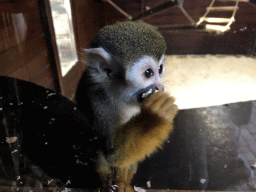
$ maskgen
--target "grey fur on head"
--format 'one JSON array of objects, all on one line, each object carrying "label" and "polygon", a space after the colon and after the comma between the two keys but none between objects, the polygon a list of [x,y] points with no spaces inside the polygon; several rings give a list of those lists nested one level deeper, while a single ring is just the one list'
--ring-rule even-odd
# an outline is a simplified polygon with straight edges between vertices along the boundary
[{"label": "grey fur on head", "polygon": [[154,57],[159,60],[164,53],[166,49],[166,44],[164,39],[162,35],[152,26],[148,24],[142,22],[134,21],[128,21],[126,22],[120,22],[113,25],[109,25],[102,28],[97,35],[93,40],[91,44],[91,48],[102,47],[113,56],[114,56],[117,61],[122,62],[126,62],[127,67],[138,59],[145,55]]}]

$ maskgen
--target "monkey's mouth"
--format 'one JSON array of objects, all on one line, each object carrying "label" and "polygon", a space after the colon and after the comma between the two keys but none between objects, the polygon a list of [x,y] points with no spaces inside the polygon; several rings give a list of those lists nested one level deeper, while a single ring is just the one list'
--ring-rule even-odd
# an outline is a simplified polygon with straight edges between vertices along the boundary
[{"label": "monkey's mouth", "polygon": [[152,85],[148,87],[140,90],[137,92],[138,94],[137,93],[138,97],[138,101],[141,102],[142,102],[146,99],[151,95],[157,91],[159,90],[156,90],[155,86]]}]

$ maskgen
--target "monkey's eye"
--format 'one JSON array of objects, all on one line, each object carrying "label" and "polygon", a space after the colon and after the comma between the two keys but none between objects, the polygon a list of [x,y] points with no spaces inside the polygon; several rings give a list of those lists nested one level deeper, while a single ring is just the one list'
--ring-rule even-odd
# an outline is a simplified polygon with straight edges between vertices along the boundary
[{"label": "monkey's eye", "polygon": [[163,64],[161,64],[159,68],[159,73],[160,75],[163,71]]},{"label": "monkey's eye", "polygon": [[150,68],[145,71],[145,76],[148,78],[154,75],[154,73],[152,69]]}]

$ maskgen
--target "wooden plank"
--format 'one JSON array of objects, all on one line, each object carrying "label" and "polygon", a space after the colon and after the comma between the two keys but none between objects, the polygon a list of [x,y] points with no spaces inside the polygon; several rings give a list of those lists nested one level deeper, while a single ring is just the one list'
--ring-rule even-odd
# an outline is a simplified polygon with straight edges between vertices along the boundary
[{"label": "wooden plank", "polygon": [[[88,48],[90,44],[96,33],[97,33],[107,20],[106,15],[105,17],[104,12],[107,12],[115,11],[113,7],[107,3],[104,4],[104,11],[103,10],[103,5],[91,0],[83,1],[85,0],[77,0],[75,1],[69,1],[71,2],[73,21],[75,36],[77,48],[79,60],[83,60],[82,59],[81,49]],[[62,77],[63,89],[62,93],[66,96],[70,98],[74,95],[76,86],[79,80],[83,70],[85,69],[85,65],[81,65],[78,61],[77,63],[68,73],[68,74]],[[119,3],[116,0],[115,3]],[[122,14],[116,13],[120,15]],[[112,22],[108,20],[108,22]],[[106,8],[109,7],[109,9]]]},{"label": "wooden plank", "polygon": [[49,68],[50,66],[48,52],[49,51],[45,50],[34,59],[30,62],[22,66],[13,72],[7,75],[9,76],[32,82],[33,82],[33,78],[34,80],[38,74],[46,68]]},{"label": "wooden plank", "polygon": [[42,19],[44,27],[45,27],[45,31],[48,35],[47,42],[49,51],[51,54],[51,60],[55,62],[53,63],[52,64],[52,69],[54,69],[55,80],[58,81],[58,89],[63,95],[65,92],[63,84],[61,69],[61,65],[59,56],[58,52],[58,48],[56,40],[56,38],[54,30],[53,17],[51,11],[50,4],[49,0],[47,0],[41,5],[42,11],[43,19]]},{"label": "wooden plank", "polygon": [[30,41],[21,43],[20,46],[16,46],[10,49],[5,52],[0,54],[1,61],[0,68],[0,75],[6,75],[16,70],[22,66],[36,58],[39,54],[47,50],[47,46],[45,41],[45,37],[44,35],[40,35],[40,36]]},{"label": "wooden plank", "polygon": [[[46,87],[50,84],[53,84],[51,83],[55,80],[53,79],[54,75],[53,72],[50,67],[47,67],[44,71],[33,80],[33,84],[34,83],[41,86]],[[55,88],[54,90],[56,90]]]},{"label": "wooden plank", "polygon": [[[251,2],[248,0],[238,0],[240,2]],[[217,0],[220,1],[234,1],[232,2],[238,1],[236,0]]]},{"label": "wooden plank", "polygon": [[[26,35],[22,38],[20,37],[21,35],[22,34],[18,34],[18,37],[17,37],[15,33],[14,26],[0,27],[0,53],[6,50],[18,45],[19,43],[17,40],[17,38],[19,38],[19,39],[21,43],[27,41],[29,41],[43,34],[44,32],[42,26],[38,23],[34,23],[32,27],[33,27],[33,29],[26,31]],[[28,27],[30,27],[29,25]],[[35,29],[37,30],[34,30]]]},{"label": "wooden plank", "polygon": [[36,10],[38,10],[38,3],[41,1],[37,1],[21,0],[0,0],[0,12],[11,13],[27,13],[32,12]]},{"label": "wooden plank", "polygon": [[18,44],[15,37],[14,32],[14,30],[12,26],[10,26],[5,28],[0,29],[0,53],[12,47],[17,45]]},{"label": "wooden plank", "polygon": [[45,88],[50,89],[56,91],[57,91],[56,88],[56,84],[53,80],[49,82],[47,83],[49,84],[45,85]]},{"label": "wooden plank", "polygon": [[45,67],[43,70],[36,72],[38,73],[33,75],[35,76],[28,76],[28,72],[25,67],[18,70],[8,75],[10,77],[12,77],[27,81],[31,82],[43,87],[52,89],[52,90],[56,91],[56,85],[54,82],[54,76],[53,72],[50,67],[50,65],[46,66]]},{"label": "wooden plank", "polygon": [[32,82],[44,87],[54,89],[52,90],[57,90],[56,87],[56,83],[54,83],[55,79],[54,80],[54,75],[50,64],[49,59],[48,51],[47,50],[43,52],[37,57],[32,61],[26,64],[12,73],[8,74],[8,76],[13,77],[27,81]]},{"label": "wooden plank", "polygon": [[[211,23],[227,23],[231,21],[231,18],[221,18],[211,17],[207,17],[202,19],[205,21]],[[233,22],[235,21],[234,19]]]},{"label": "wooden plank", "polygon": [[0,13],[1,11],[0,18],[0,52],[6,49],[8,49],[24,41],[28,41],[42,34],[44,31],[41,19],[41,15],[38,4],[38,1],[10,1],[6,2],[0,3]]},{"label": "wooden plank", "polygon": [[[179,9],[180,8],[174,8],[172,9],[162,13],[162,12],[153,16],[148,19],[144,19],[142,20],[153,25],[174,24],[188,24],[189,22],[183,14]],[[184,2],[184,8],[195,21],[198,21],[200,17],[202,17],[211,1],[207,0],[203,1],[193,1],[189,0]],[[256,13],[255,9],[251,4],[243,2],[239,2],[239,9],[235,16],[236,21],[243,22],[248,21],[255,22],[256,20]],[[221,17],[225,17],[229,18],[231,16],[230,12],[210,12],[211,16]],[[221,2],[215,1],[218,6],[223,6],[224,4],[225,3],[225,6],[233,6],[234,2]],[[149,5],[149,1],[146,1],[147,6]]]},{"label": "wooden plank", "polygon": [[254,23],[250,22],[246,22],[246,30],[242,31],[240,30],[245,28],[245,23],[241,23],[235,22],[236,25],[232,26],[230,31],[225,33],[221,36],[217,36],[208,34],[209,35],[201,34],[189,34],[185,35],[179,34],[171,34],[165,31],[162,31],[162,35],[163,34],[167,43],[167,49],[166,54],[172,54],[170,55],[177,54],[252,54],[251,45],[252,41],[254,37],[254,31],[252,30],[254,27]]},{"label": "wooden plank", "polygon": [[[45,35],[46,33],[43,25],[42,18],[47,18],[42,15],[44,11],[38,1],[11,1],[0,2],[0,11],[1,9],[0,22],[0,75],[6,75],[14,77],[39,84],[45,87],[50,87],[56,90],[55,77],[56,75],[53,74],[52,67],[50,63],[49,52],[49,45],[47,44]],[[45,79],[42,82],[39,78]]]},{"label": "wooden plank", "polygon": [[27,81],[31,82],[43,87],[52,89],[52,90],[56,91],[56,84],[55,86],[53,75],[54,75],[52,70],[51,69],[49,65],[45,67],[44,70],[38,72],[38,74],[34,74],[34,76],[33,77],[27,76],[28,72],[26,69],[27,68],[22,68],[8,75],[10,77],[12,77]]},{"label": "wooden plank", "polygon": [[224,7],[219,6],[217,7],[207,7],[207,10],[216,11],[233,11],[237,9],[239,8],[236,6],[225,6],[227,7],[223,6]]},{"label": "wooden plank", "polygon": [[74,97],[78,83],[81,77],[84,70],[84,64],[82,62],[78,62],[70,71],[64,78],[63,81],[66,86],[67,84],[66,89],[65,96],[66,96],[71,99],[74,99]]}]

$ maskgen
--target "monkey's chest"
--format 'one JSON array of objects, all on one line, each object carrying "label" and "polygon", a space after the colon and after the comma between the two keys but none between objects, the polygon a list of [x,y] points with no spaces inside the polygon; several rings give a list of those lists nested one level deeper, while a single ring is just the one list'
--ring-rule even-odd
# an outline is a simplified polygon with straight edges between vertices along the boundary
[{"label": "monkey's chest", "polygon": [[120,120],[120,124],[122,125],[126,123],[133,117],[137,115],[140,111],[140,107],[136,106],[137,107],[123,107],[121,110]]}]

